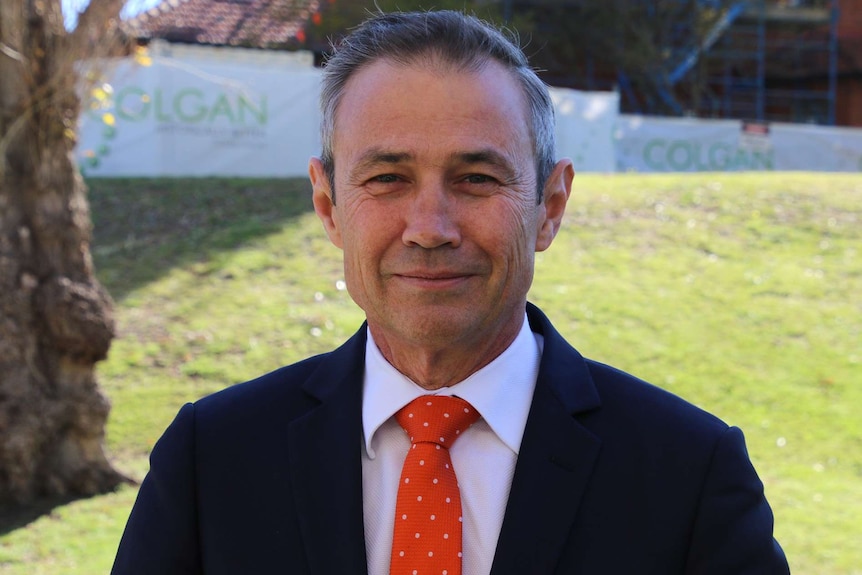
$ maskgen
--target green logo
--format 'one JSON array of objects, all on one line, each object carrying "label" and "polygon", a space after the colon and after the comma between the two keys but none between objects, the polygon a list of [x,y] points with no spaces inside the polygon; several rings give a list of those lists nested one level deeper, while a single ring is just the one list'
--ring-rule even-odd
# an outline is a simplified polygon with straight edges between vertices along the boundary
[{"label": "green logo", "polygon": [[114,107],[117,118],[128,122],[139,122],[151,119],[161,123],[212,124],[225,122],[234,126],[265,126],[268,121],[268,109],[266,95],[261,95],[255,100],[245,94],[222,92],[208,93],[198,88],[185,88],[175,91],[167,91],[157,87],[150,93],[138,86],[126,86],[118,91],[114,98]]},{"label": "green logo", "polygon": [[699,141],[652,139],[643,148],[643,159],[646,165],[657,171],[729,171],[752,170],[773,170],[773,151],[751,151],[736,147],[724,142],[705,144]]}]

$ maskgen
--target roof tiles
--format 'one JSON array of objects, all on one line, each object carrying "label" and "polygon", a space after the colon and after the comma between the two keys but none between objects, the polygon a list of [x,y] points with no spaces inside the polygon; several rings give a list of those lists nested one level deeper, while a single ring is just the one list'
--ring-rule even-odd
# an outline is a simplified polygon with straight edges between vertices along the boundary
[{"label": "roof tiles", "polygon": [[128,33],[139,38],[160,38],[171,42],[264,48],[295,46],[305,40],[304,26],[308,18],[318,10],[318,0],[165,0],[156,7],[126,22]]}]

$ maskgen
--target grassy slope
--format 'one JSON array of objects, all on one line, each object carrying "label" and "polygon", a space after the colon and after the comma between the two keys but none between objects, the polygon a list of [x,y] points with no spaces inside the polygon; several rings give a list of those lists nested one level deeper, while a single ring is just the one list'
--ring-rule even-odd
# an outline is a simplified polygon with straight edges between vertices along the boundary
[{"label": "grassy slope", "polygon": [[[848,575],[862,573],[862,426],[859,415],[862,404],[860,330],[862,323],[862,177],[849,175],[798,174],[718,175],[679,176],[578,176],[566,221],[553,248],[539,256],[531,300],[545,308],[558,327],[585,355],[616,365],[679,394],[743,428],[777,516],[776,532],[797,575]],[[329,245],[312,213],[306,185],[298,181],[93,181],[91,199],[96,230],[95,255],[101,279],[116,297],[120,333],[108,360],[100,368],[100,381],[114,404],[107,444],[119,467],[139,479],[146,470],[146,453],[183,402],[338,344],[357,327],[362,318],[341,285],[339,253]],[[127,487],[114,494],[68,504],[0,538],[0,570],[11,575],[106,573],[136,490]]]}]

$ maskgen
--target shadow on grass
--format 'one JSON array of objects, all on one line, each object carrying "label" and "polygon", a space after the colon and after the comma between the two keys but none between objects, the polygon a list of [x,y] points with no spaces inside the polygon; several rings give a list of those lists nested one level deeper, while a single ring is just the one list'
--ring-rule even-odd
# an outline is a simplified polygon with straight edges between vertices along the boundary
[{"label": "shadow on grass", "polygon": [[310,184],[304,179],[267,179],[263,180],[202,178],[198,179],[93,179],[88,181],[90,209],[94,227],[92,250],[98,277],[115,299],[120,300],[132,290],[154,280],[174,267],[206,259],[215,252],[231,250],[257,238],[275,232],[288,222],[312,210]]},{"label": "shadow on grass", "polygon": [[8,505],[0,506],[0,537],[20,528],[25,527],[43,516],[48,515],[55,509],[63,506],[81,498],[82,497],[67,496],[60,498],[49,498],[41,499],[27,505]]}]

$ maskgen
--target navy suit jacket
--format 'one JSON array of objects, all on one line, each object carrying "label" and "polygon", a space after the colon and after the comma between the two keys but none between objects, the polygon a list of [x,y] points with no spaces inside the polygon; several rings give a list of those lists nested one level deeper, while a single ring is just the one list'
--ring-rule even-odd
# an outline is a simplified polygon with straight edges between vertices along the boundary
[{"label": "navy suit jacket", "polygon": [[[537,308],[528,306],[531,328],[545,337],[541,365],[492,569],[492,575],[789,574],[784,554],[773,537],[773,517],[739,430],[676,397],[613,368],[585,359],[560,336]],[[152,452],[150,471],[143,482],[121,542],[112,573],[116,575],[232,574],[366,574],[361,477],[361,407],[366,331],[364,327],[339,349],[283,368],[251,382],[237,385],[183,407]]]}]

